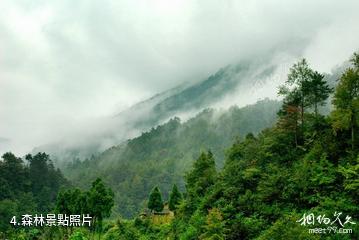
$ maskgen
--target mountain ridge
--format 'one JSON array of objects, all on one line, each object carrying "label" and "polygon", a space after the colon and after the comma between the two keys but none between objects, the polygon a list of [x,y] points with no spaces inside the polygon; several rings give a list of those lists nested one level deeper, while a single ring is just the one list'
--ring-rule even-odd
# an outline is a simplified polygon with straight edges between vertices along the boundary
[{"label": "mountain ridge", "polygon": [[180,115],[185,112],[189,117],[193,116],[205,108],[211,107],[225,97],[235,93],[238,88],[246,89],[263,80],[263,76],[273,74],[275,70],[275,66],[271,64],[266,64],[246,61],[236,65],[229,65],[219,70],[214,74],[203,80],[194,84],[184,83],[168,90],[157,94],[146,100],[140,102],[125,110],[97,122],[91,123],[91,128],[97,130],[83,130],[86,134],[87,141],[71,141],[71,136],[53,143],[48,144],[34,148],[32,152],[48,152],[56,162],[62,162],[71,160],[77,158],[83,159],[98,154],[111,146],[119,144],[129,139],[137,136],[153,127],[165,122],[171,118]]}]

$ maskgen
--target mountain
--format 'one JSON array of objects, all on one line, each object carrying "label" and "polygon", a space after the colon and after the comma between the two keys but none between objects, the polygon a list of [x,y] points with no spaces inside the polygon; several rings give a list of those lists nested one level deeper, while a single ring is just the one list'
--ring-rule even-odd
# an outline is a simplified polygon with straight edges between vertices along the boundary
[{"label": "mountain", "polygon": [[[183,175],[198,156],[201,150],[210,149],[214,154],[218,168],[222,168],[225,155],[224,149],[228,146],[237,138],[242,138],[249,133],[257,134],[262,130],[272,126],[277,118],[276,114],[280,105],[278,101],[266,99],[241,108],[236,105],[230,108],[215,110],[207,107],[214,105],[227,96],[239,94],[239,99],[246,98],[240,92],[250,91],[253,87],[259,89],[266,79],[274,73],[275,67],[264,67],[254,70],[254,65],[246,64],[239,66],[229,66],[220,70],[215,74],[204,81],[188,86],[183,85],[153,97],[147,101],[141,102],[130,109],[115,116],[114,119],[129,119],[132,114],[138,112],[147,114],[138,114],[125,124],[129,127],[145,130],[140,134],[113,146],[99,154],[88,158],[84,161],[76,159],[67,165],[64,170],[66,176],[80,187],[85,188],[87,183],[92,182],[96,176],[101,176],[116,191],[116,213],[126,217],[131,217],[141,209],[149,191],[158,184],[163,191],[165,198],[173,183],[177,184],[184,190]],[[334,88],[342,68],[338,68],[332,73],[325,76],[330,85]],[[189,118],[177,118],[185,111],[196,114]],[[321,113],[329,112],[331,104],[321,107]],[[235,97],[233,102],[237,104]],[[244,105],[243,101],[238,103]]]},{"label": "mountain", "polygon": [[115,192],[115,213],[120,214],[125,217],[130,217],[137,213],[142,208],[148,193],[157,184],[167,200],[169,191],[173,183],[177,183],[182,190],[184,189],[183,174],[191,167],[193,160],[197,158],[201,150],[211,149],[216,159],[217,167],[222,167],[225,154],[224,150],[234,140],[245,136],[249,133],[257,134],[262,130],[273,125],[276,119],[276,114],[281,102],[265,99],[255,104],[240,108],[234,106],[226,110],[205,109],[194,117],[182,123],[180,119],[176,117],[171,119],[167,122],[119,145],[112,147],[95,157],[89,158],[84,161],[76,160],[69,164],[63,170],[66,177],[79,187],[84,188],[97,177],[103,178]]},{"label": "mountain", "polygon": [[80,126],[74,134],[56,142],[47,144],[34,149],[32,153],[41,152],[48,152],[58,165],[76,158],[84,159],[97,154],[114,145],[117,145],[126,140],[137,136],[153,127],[163,123],[176,116],[180,116],[183,120],[194,116],[204,109],[218,104],[221,108],[221,100],[226,99],[225,107],[235,104],[241,106],[253,103],[260,98],[267,97],[257,94],[257,98],[249,100],[243,96],[239,97],[242,94],[254,93],[265,84],[268,79],[275,73],[276,65],[264,62],[244,61],[242,63],[225,67],[219,70],[214,74],[202,81],[193,81],[196,83],[185,83],[171,89],[158,94],[110,117],[99,119],[88,124],[84,127]]},{"label": "mountain", "polygon": [[[199,149],[211,149],[215,155],[218,168],[223,165],[224,149],[238,136],[242,137],[251,132],[255,134],[275,123],[279,102],[266,99],[258,102],[253,105],[247,105],[260,97],[261,89],[266,87],[270,81],[280,77],[276,75],[277,65],[249,62],[244,62],[238,65],[231,65],[221,69],[203,81],[192,84],[186,83],[156,95],[149,99],[141,102],[122,112],[93,124],[91,128],[85,128],[86,133],[79,133],[82,139],[75,138],[37,148],[33,151],[43,151],[50,153],[56,164],[63,169],[67,177],[80,187],[86,187],[87,183],[92,182],[96,176],[101,176],[115,189],[117,208],[115,212],[127,217],[133,216],[140,209],[153,185],[158,183],[166,196],[172,183],[176,183],[183,189],[183,175],[199,153]],[[342,69],[340,67],[326,77],[331,86],[335,86]],[[320,110],[324,113],[330,111],[330,103]],[[228,104],[235,105],[228,109]],[[225,104],[221,104],[225,98]],[[218,110],[213,110],[213,106]]]},{"label": "mountain", "polygon": [[228,66],[219,70],[216,74],[212,75],[204,81],[186,88],[180,92],[172,95],[153,106],[152,111],[153,112],[152,119],[162,120],[176,115],[182,112],[193,111],[206,108],[211,106],[222,99],[227,95],[235,93],[238,87],[247,89],[263,81],[265,76],[269,76],[274,73],[275,67],[270,65],[256,73],[254,65],[246,62],[236,66]]}]

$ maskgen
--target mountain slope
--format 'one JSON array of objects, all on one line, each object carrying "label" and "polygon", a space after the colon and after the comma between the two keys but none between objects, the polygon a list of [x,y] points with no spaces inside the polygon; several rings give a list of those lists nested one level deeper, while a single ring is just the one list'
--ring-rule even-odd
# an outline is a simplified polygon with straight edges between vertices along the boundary
[{"label": "mountain slope", "polygon": [[[192,117],[199,112],[206,108],[213,106],[225,97],[231,96],[240,90],[240,92],[248,92],[256,86],[264,83],[268,77],[274,73],[276,66],[266,63],[251,62],[247,61],[240,64],[226,67],[219,70],[213,75],[202,81],[190,84],[186,83],[164,92],[158,94],[147,100],[141,102],[124,111],[110,117],[90,122],[87,127],[80,126],[74,136],[69,136],[56,142],[35,148],[33,152],[48,152],[58,164],[77,158],[83,159],[97,154],[114,145],[119,144],[127,139],[136,137],[144,131],[148,131],[150,128],[167,121],[175,116],[181,116],[184,114],[188,117]],[[243,99],[241,106],[255,102],[246,102],[246,98]],[[85,135],[85,138],[79,139],[75,136],[81,136]],[[236,104],[234,97],[230,104]]]},{"label": "mountain slope", "polygon": [[141,209],[149,191],[158,183],[166,199],[172,184],[176,183],[183,189],[183,174],[191,166],[192,162],[199,154],[199,150],[211,149],[216,158],[218,167],[223,166],[224,148],[239,136],[245,136],[248,132],[257,133],[263,129],[272,126],[276,119],[276,113],[279,108],[280,102],[269,100],[264,100],[244,108],[232,107],[227,110],[217,111],[210,109],[206,109],[193,118],[183,123],[177,118],[173,118],[166,123],[150,130],[137,137],[115,147],[110,148],[98,156],[82,162],[78,160],[70,164],[64,170],[65,174],[74,184],[83,187],[97,177],[102,177],[112,188],[116,194],[116,212],[126,217],[130,217]]}]

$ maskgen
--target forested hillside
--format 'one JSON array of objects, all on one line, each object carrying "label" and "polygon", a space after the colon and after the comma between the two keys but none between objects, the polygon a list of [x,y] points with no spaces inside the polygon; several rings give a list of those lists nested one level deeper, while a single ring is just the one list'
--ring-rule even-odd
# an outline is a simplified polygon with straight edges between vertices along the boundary
[{"label": "forested hillside", "polygon": [[[278,113],[279,118],[276,124],[257,135],[247,134],[244,140],[236,140],[226,152],[225,163],[222,171],[216,168],[213,152],[205,151],[197,158],[192,167],[185,175],[186,187],[185,196],[176,207],[174,219],[165,224],[156,224],[156,215],[131,221],[119,220],[105,233],[104,239],[255,239],[263,240],[272,239],[280,240],[297,239],[359,239],[358,221],[359,215],[359,137],[359,55],[355,54],[352,59],[352,66],[346,69],[340,77],[337,87],[332,89],[321,74],[309,68],[306,60],[301,60],[291,68],[286,84],[281,87],[279,93],[284,96],[282,108]],[[317,110],[327,99],[332,91],[334,110],[327,116],[321,115]],[[155,206],[148,204],[149,209],[160,207],[162,202],[158,200]],[[152,203],[153,190],[148,201]],[[314,228],[318,231],[309,231]]]},{"label": "forested hillside", "polygon": [[69,187],[69,183],[63,176],[59,169],[55,169],[48,155],[44,153],[39,153],[33,156],[28,154],[25,158],[27,162],[11,153],[5,153],[2,157],[2,161],[0,161],[0,238],[2,239],[1,232],[11,229],[12,225],[9,223],[13,216],[20,216],[24,214],[32,214],[42,212],[51,211],[55,206],[57,195],[61,187]]},{"label": "forested hillside", "polygon": [[[177,117],[121,145],[107,150],[99,156],[82,162],[77,159],[64,170],[75,186],[70,186],[59,170],[55,170],[47,154],[26,155],[27,164],[10,153],[5,154],[0,164],[1,198],[0,211],[2,221],[0,227],[1,237],[12,239],[67,239],[76,240],[99,239],[107,240],[118,239],[134,239],[227,240],[250,239],[264,240],[359,239],[359,54],[354,54],[349,67],[344,70],[334,88],[328,82],[324,75],[312,69],[304,58],[290,68],[287,81],[279,88],[279,94],[283,96],[283,102],[265,100],[244,108],[233,107],[226,111],[205,110],[195,117],[183,123]],[[38,212],[65,214],[89,214],[93,221],[91,226],[37,226],[20,224],[11,227],[12,216]],[[333,109],[327,116],[320,113],[319,108],[326,104],[330,95]]]},{"label": "forested hillside", "polygon": [[[33,152],[46,152],[60,165],[65,162],[72,161],[75,157],[83,160],[93,155],[97,155],[114,145],[117,145],[129,138],[133,138],[137,136],[142,132],[159,125],[173,118],[182,114],[192,117],[197,113],[219,102],[225,98],[238,92],[243,93],[251,91],[255,88],[260,88],[267,83],[268,79],[273,76],[278,66],[272,64],[270,59],[240,61],[240,63],[226,66],[220,69],[214,73],[203,79],[193,79],[189,82],[181,84],[169,90],[159,93],[152,97],[136,104],[131,107],[104,119],[92,122],[88,128],[83,129],[79,134],[89,136],[85,139],[77,139],[77,134],[74,136],[68,136],[58,142],[50,143],[35,148]],[[233,100],[225,106],[236,104],[243,106],[254,102],[243,97],[239,103]]]},{"label": "forested hillside", "polygon": [[205,110],[186,122],[182,123],[179,118],[173,118],[166,123],[120,145],[109,149],[97,157],[83,161],[76,160],[64,169],[64,173],[72,182],[81,187],[87,187],[97,176],[102,178],[115,190],[116,202],[115,213],[119,213],[125,217],[132,217],[142,209],[148,193],[154,185],[159,185],[167,197],[173,183],[177,183],[181,190],[184,190],[183,173],[189,169],[194,159],[199,155],[201,150],[211,149],[216,157],[218,169],[223,166],[224,154],[224,149],[237,138],[242,138],[249,132],[258,133],[264,128],[272,126],[276,119],[276,113],[280,106],[280,102],[269,100],[263,100],[254,105],[241,108],[234,106],[227,110],[217,110],[209,109]]}]

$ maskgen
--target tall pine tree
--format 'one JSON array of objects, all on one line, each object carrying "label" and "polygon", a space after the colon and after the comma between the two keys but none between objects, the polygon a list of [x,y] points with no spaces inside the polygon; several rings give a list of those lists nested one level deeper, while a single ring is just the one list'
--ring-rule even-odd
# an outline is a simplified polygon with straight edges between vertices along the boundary
[{"label": "tall pine tree", "polygon": [[182,195],[178,189],[176,184],[174,184],[172,190],[170,194],[169,207],[169,208],[171,211],[175,211],[177,207],[177,206],[180,202],[182,199]]},{"label": "tall pine tree", "polygon": [[163,210],[164,206],[162,198],[162,195],[158,187],[154,187],[150,194],[148,204],[148,208],[153,211],[160,212]]},{"label": "tall pine tree", "polygon": [[317,120],[318,114],[318,107],[323,105],[325,104],[325,100],[329,97],[329,95],[333,90],[329,87],[328,83],[324,80],[324,75],[316,71],[312,72],[310,80],[308,84],[308,96],[306,100],[309,106],[314,108],[315,116]]},{"label": "tall pine tree", "polygon": [[[304,129],[304,116],[305,108],[308,107],[308,103],[307,99],[309,94],[310,84],[311,78],[313,71],[309,66],[306,59],[301,59],[298,63],[294,64],[289,73],[287,80],[284,85],[280,86],[278,94],[284,96],[284,102],[287,103],[299,110],[300,114],[301,132],[301,137],[303,137]],[[296,143],[299,143],[297,135],[296,139]]]}]

